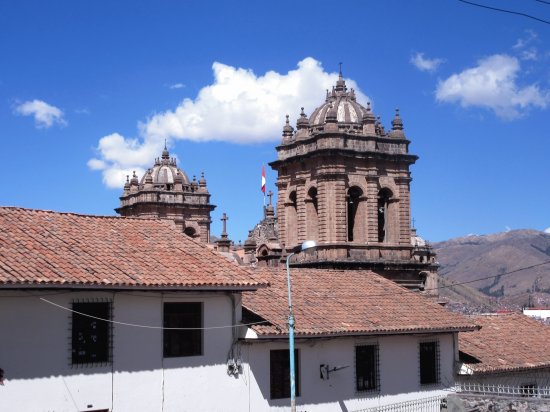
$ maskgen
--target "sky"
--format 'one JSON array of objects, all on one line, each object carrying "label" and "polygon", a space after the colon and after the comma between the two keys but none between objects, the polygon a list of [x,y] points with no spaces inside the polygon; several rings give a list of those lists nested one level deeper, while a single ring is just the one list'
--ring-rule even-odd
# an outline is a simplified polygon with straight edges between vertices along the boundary
[{"label": "sky", "polygon": [[204,172],[214,205],[212,235],[220,235],[222,212],[230,216],[227,226],[231,240],[244,242],[250,229],[262,218],[263,197],[260,190],[261,166],[266,165],[267,187],[275,192],[275,174],[267,164],[276,158],[286,113],[294,125],[303,106],[307,115],[324,102],[325,90],[335,83],[340,61],[347,84],[357,90],[360,103],[369,102],[388,130],[395,108],[399,107],[412,153],[421,157],[412,168],[411,201],[412,217],[420,235],[431,241],[524,228],[544,230],[550,227],[550,167],[550,3],[536,0],[480,0],[476,3],[529,15],[500,12],[456,0],[312,1],[94,1],[0,1],[0,156],[4,185],[0,193],[0,205],[104,215],[115,215],[126,174],[145,171],[161,153],[165,141],[180,167],[192,178]]}]

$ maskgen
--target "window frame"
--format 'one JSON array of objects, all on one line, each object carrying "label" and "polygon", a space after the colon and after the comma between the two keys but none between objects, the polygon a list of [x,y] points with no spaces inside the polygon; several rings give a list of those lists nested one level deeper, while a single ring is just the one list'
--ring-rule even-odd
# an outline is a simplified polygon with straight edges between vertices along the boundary
[{"label": "window frame", "polygon": [[[273,400],[290,398],[290,361],[289,357],[290,353],[289,349],[271,349],[269,353],[269,379],[270,399]],[[296,397],[301,396],[301,382],[300,349],[294,348],[295,360],[295,385]],[[277,376],[274,376],[274,364],[281,368],[277,372]],[[274,359],[274,353],[280,355],[279,359]],[[279,385],[280,387],[275,388],[275,385]]]},{"label": "window frame", "polygon": [[[162,352],[163,358],[174,358],[200,356],[204,356],[204,333],[203,329],[204,317],[204,305],[202,301],[194,301],[190,302],[163,302],[162,312],[163,326]],[[197,307],[194,311],[198,311],[199,319],[190,319],[180,319],[177,323],[182,326],[173,326],[173,322],[169,324],[167,317],[167,307],[174,307],[178,306],[183,307],[192,305]],[[181,346],[177,349],[171,346],[173,342],[182,339],[190,339],[198,339],[198,343],[192,343],[187,346]],[[167,329],[167,328],[199,328],[187,330]],[[177,316],[177,312],[172,312],[171,316]],[[179,315],[185,314],[181,311]]]},{"label": "window frame", "polygon": [[[102,366],[112,364],[113,348],[113,323],[99,320],[86,316],[81,315],[76,312],[84,313],[88,315],[112,321],[113,317],[113,303],[111,299],[75,299],[71,301],[71,312],[69,316],[70,328],[69,339],[69,363],[71,367],[94,366]],[[75,358],[75,351],[79,350],[75,345],[77,331],[75,328],[80,326],[80,331],[90,334],[89,325],[87,329],[85,325],[87,318],[92,322],[100,322],[103,330],[101,340],[103,341],[102,346],[106,346],[100,350],[105,354],[98,360],[90,360],[90,357],[79,359]],[[83,305],[107,305],[100,313],[88,311]]]},{"label": "window frame", "polygon": [[[355,366],[355,389],[356,393],[380,392],[380,364],[379,345],[376,341],[376,343],[360,343],[355,345],[354,350],[354,354],[355,358],[354,362]],[[358,348],[372,348],[374,352],[373,354],[374,360],[373,365],[369,365],[375,370],[370,371],[374,373],[374,386],[366,388],[364,384],[362,389],[359,386],[359,376],[358,369],[359,363]]]},{"label": "window frame", "polygon": [[[440,344],[439,340],[435,339],[429,339],[425,340],[421,340],[418,345],[418,362],[419,378],[419,382],[422,387],[428,386],[439,385],[441,382],[441,363]],[[433,366],[429,365],[425,365],[423,367],[423,354],[422,349],[424,345],[431,345],[434,344],[433,359]],[[423,382],[423,379],[426,379],[426,374],[433,375],[434,379],[432,380]],[[429,371],[423,371],[424,367],[425,368],[429,366],[433,370],[433,374]]]}]

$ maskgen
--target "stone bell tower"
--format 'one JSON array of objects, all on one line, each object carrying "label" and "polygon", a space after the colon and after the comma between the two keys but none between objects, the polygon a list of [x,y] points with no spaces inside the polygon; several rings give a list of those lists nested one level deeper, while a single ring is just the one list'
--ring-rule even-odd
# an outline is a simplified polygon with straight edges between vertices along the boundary
[{"label": "stone bell tower", "polygon": [[140,182],[135,172],[130,180],[128,176],[120,201],[120,206],[114,210],[122,216],[129,216],[170,219],[174,221],[178,229],[184,233],[205,243],[210,242],[210,229],[211,219],[210,214],[217,206],[210,204],[210,194],[207,189],[206,181],[203,173],[198,183],[194,176],[191,182],[185,172],[177,167],[176,159],[171,157],[165,145],[161,158],[156,158],[153,167],[146,171]]},{"label": "stone bell tower", "polygon": [[296,265],[315,267],[359,268],[372,270],[405,286],[421,289],[437,287],[437,266],[434,253],[429,250],[420,253],[416,234],[411,231],[410,204],[410,167],[419,157],[409,153],[409,142],[404,133],[403,122],[397,109],[390,130],[386,131],[380,120],[372,111],[369,104],[365,107],[358,103],[353,89],[348,90],[341,73],[332,91],[328,91],[324,103],[313,111],[309,117],[302,111],[294,129],[287,118],[281,143],[276,149],[279,158],[269,164],[278,174],[276,184],[278,192],[277,209],[278,242],[282,250],[288,250],[308,239],[317,240],[318,248],[312,256],[301,254]]}]

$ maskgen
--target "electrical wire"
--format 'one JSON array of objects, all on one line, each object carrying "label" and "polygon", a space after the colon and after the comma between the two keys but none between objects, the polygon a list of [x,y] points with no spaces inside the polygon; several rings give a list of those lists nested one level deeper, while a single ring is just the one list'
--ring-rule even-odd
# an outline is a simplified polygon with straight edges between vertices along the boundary
[{"label": "electrical wire", "polygon": [[58,304],[43,298],[39,299],[49,304],[64,310],[84,316],[98,320],[120,325],[150,329],[165,330],[207,330],[220,329],[233,328],[243,326],[249,326],[253,325],[271,323],[268,321],[264,321],[241,324],[229,325],[206,327],[178,328],[180,327],[168,327],[145,325],[138,324],[125,322],[116,321],[99,317],[98,317],[74,310]]},{"label": "electrical wire", "polygon": [[[465,0],[457,0],[460,2],[478,7],[487,9],[506,13],[523,16],[546,24],[550,24],[550,21],[539,18],[525,13],[504,9],[494,7],[481,4]],[[536,0],[539,1],[541,0]]]}]

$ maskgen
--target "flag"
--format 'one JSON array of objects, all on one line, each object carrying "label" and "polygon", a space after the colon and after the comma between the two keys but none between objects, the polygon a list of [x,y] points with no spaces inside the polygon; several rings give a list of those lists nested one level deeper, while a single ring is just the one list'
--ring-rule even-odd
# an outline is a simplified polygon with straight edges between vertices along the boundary
[{"label": "flag", "polygon": [[266,184],[265,169],[263,165],[262,164],[262,168],[261,185],[261,190],[264,194],[265,196],[266,188]]}]

